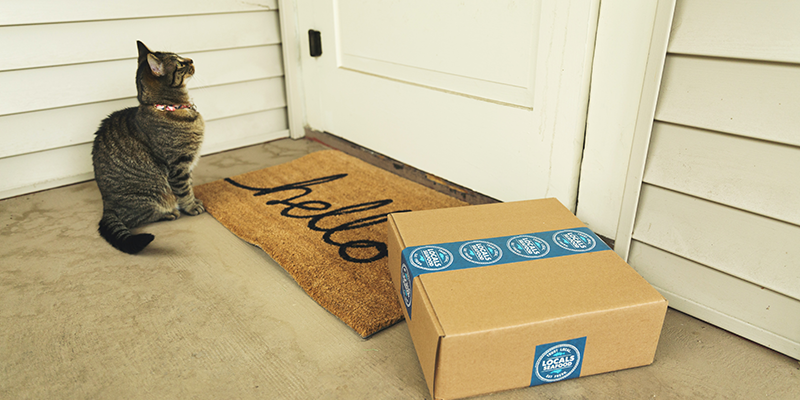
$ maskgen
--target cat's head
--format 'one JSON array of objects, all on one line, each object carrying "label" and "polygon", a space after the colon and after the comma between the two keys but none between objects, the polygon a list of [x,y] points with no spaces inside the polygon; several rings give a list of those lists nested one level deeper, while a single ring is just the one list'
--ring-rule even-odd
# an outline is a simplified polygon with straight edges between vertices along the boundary
[{"label": "cat's head", "polygon": [[154,52],[147,48],[141,41],[137,41],[138,53],[137,86],[140,102],[145,103],[156,101],[170,100],[174,102],[180,101],[182,97],[186,95],[186,80],[195,73],[195,68],[192,60],[169,52]]}]

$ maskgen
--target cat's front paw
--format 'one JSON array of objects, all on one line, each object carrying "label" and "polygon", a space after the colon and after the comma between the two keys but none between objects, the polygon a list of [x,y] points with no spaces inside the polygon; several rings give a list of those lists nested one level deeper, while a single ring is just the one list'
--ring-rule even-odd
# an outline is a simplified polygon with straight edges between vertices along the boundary
[{"label": "cat's front paw", "polygon": [[186,214],[193,216],[199,215],[205,211],[202,201],[198,199],[194,199],[193,203],[187,207],[183,209]]}]

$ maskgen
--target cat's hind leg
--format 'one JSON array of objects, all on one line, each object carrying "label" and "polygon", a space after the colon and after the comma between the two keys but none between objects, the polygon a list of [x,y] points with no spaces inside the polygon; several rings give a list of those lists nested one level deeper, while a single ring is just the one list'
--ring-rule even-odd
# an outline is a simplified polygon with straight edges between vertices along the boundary
[{"label": "cat's hind leg", "polygon": [[181,214],[178,205],[177,197],[169,190],[162,193],[155,203],[152,211],[151,220],[152,222],[161,221],[170,221],[179,218]]},{"label": "cat's hind leg", "polygon": [[135,198],[128,198],[130,207],[125,207],[120,216],[128,227],[132,228],[153,222],[174,220],[180,217],[180,211],[179,211],[176,197],[165,187],[157,194],[153,194],[146,196],[138,196]]}]

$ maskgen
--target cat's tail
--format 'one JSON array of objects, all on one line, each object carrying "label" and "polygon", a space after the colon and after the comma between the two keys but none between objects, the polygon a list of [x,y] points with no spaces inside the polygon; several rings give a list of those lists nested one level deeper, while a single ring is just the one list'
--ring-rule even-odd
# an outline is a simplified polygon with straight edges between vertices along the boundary
[{"label": "cat's tail", "polygon": [[99,223],[99,233],[107,242],[117,249],[129,254],[136,254],[146,247],[154,238],[154,235],[145,233],[133,235],[127,227],[114,211],[108,210],[104,210],[102,218]]}]

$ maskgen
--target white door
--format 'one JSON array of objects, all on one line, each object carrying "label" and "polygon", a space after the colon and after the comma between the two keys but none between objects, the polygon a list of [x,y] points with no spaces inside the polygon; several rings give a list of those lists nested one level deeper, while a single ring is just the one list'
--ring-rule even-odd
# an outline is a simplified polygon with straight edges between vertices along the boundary
[{"label": "white door", "polygon": [[[503,201],[555,196],[574,211],[586,113],[589,80],[599,4],[598,0],[541,0],[513,1],[441,0],[434,2],[418,0],[315,0],[295,2],[297,31],[301,44],[299,57],[306,127],[328,132],[425,171]],[[308,30],[320,31],[322,55],[311,57],[308,40]]]}]

